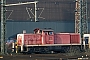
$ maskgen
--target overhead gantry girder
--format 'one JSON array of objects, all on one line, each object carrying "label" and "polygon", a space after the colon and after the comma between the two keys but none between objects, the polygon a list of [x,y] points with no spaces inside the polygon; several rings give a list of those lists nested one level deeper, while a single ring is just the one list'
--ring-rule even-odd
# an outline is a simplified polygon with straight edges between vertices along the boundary
[{"label": "overhead gantry girder", "polygon": [[38,1],[30,2],[21,3],[11,4],[7,4],[6,6],[6,0],[1,0],[1,54],[5,54],[7,52],[6,49],[6,45],[5,47],[6,43],[6,12],[5,14],[6,10],[6,7],[11,6],[23,5],[28,4],[35,4],[35,23],[37,20],[37,6],[36,5]]}]

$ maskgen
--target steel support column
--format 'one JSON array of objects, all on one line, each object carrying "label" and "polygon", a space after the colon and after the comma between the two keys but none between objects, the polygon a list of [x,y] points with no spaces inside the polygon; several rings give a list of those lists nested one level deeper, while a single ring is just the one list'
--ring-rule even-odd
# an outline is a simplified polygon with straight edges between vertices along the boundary
[{"label": "steel support column", "polygon": [[[75,10],[76,8],[75,13],[75,33],[80,33],[81,37],[81,45],[83,41],[82,42],[83,38],[82,40],[83,36],[83,34],[88,33],[88,25],[87,12],[87,0],[76,0],[76,6]],[[81,48],[82,48],[82,47],[81,46]]]},{"label": "steel support column", "polygon": [[6,21],[5,16],[6,18],[5,11],[6,13],[5,9],[6,11],[5,6],[6,1],[5,0],[1,0],[1,54],[5,54],[5,47],[6,43],[5,45],[6,37]]}]

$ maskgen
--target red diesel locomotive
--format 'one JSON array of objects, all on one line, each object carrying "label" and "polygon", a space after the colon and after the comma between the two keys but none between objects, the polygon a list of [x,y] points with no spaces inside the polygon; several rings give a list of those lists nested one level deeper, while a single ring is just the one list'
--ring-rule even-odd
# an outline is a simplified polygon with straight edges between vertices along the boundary
[{"label": "red diesel locomotive", "polygon": [[53,33],[55,32],[51,29],[42,29],[36,28],[35,30],[34,28],[34,33],[29,33],[17,34],[17,44],[18,48],[19,48],[21,49],[17,51],[19,52],[28,53],[49,53],[58,52],[56,53],[61,52],[65,52],[69,51],[72,46],[72,49],[80,50],[81,42],[80,34],[78,33]]}]

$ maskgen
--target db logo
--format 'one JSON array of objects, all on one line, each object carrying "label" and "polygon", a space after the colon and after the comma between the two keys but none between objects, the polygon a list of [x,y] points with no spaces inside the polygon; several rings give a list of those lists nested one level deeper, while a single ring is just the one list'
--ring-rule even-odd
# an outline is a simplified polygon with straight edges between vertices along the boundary
[{"label": "db logo", "polygon": [[22,36],[19,35],[17,41],[18,39],[18,45],[21,45],[22,43]]}]

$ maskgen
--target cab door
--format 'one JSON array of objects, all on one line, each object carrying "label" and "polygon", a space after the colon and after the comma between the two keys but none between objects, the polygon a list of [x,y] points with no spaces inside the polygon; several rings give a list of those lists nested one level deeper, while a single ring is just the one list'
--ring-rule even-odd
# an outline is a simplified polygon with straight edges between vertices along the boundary
[{"label": "cab door", "polygon": [[53,32],[45,32],[45,43],[48,44],[54,44],[54,36]]}]

